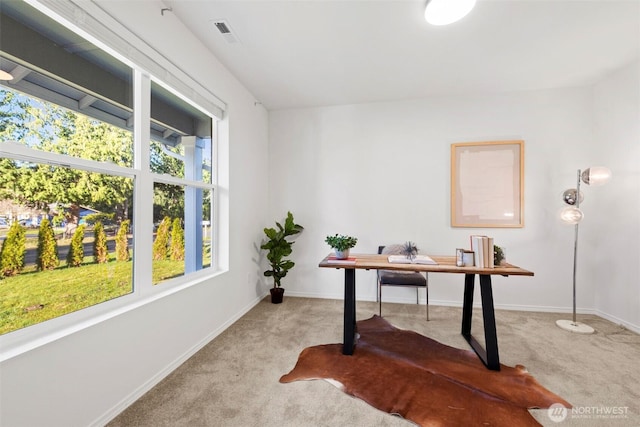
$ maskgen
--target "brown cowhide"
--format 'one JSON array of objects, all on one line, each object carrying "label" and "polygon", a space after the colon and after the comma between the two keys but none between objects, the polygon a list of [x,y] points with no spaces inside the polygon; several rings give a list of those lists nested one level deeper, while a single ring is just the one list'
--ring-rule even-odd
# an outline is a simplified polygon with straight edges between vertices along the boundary
[{"label": "brown cowhide", "polygon": [[547,408],[557,402],[570,409],[570,404],[560,397],[544,388],[521,366],[512,367],[501,365],[501,371],[489,371],[472,351],[452,348],[412,331],[397,329],[379,316],[374,316],[370,319],[357,322],[359,337],[353,356],[342,355],[342,344],[329,344],[310,347],[303,350],[294,369],[288,374],[281,377],[280,382],[287,383],[299,380],[324,379],[339,383],[344,392],[363,400],[374,407],[391,414],[399,415],[422,426],[456,426],[469,425],[492,426],[536,426],[540,425],[530,414],[526,408]]}]

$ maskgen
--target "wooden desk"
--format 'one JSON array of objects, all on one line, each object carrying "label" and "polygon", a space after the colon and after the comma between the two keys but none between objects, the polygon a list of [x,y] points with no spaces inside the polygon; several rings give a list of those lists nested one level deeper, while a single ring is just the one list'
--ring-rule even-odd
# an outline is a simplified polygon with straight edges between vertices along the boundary
[{"label": "wooden desk", "polygon": [[[356,259],[355,264],[337,263],[328,262],[328,255],[320,262],[319,267],[345,269],[343,354],[352,356],[356,342],[356,322],[355,273],[356,269],[377,270],[418,271],[436,273],[456,273],[465,275],[465,281],[461,333],[488,369],[500,371],[500,367],[491,280],[491,275],[509,276],[513,275],[533,277],[534,273],[510,264],[502,265],[495,268],[457,267],[455,263],[455,256],[430,256],[438,265],[388,263],[388,255],[358,254],[352,254]],[[476,274],[480,276],[480,284],[484,326],[485,342],[484,348],[471,334],[471,326],[475,279]]]}]

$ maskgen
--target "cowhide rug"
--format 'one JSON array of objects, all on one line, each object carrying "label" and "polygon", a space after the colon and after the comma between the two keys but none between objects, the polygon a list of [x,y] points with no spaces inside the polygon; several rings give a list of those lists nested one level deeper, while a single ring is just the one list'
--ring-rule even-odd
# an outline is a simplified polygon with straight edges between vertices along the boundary
[{"label": "cowhide rug", "polygon": [[471,350],[463,350],[450,347],[411,331],[397,329],[379,316],[357,322],[357,330],[360,335],[353,356],[342,355],[342,344],[329,344],[310,347],[303,350],[294,369],[289,373],[281,377],[280,382],[287,383],[299,380],[324,379],[338,384],[344,392],[363,400],[374,407],[391,414],[399,415],[421,426],[459,426],[466,425],[495,426],[536,426],[540,425],[529,413],[527,408],[546,408],[555,403],[560,403],[568,408],[572,407],[568,402],[543,387],[519,364],[516,368],[501,365],[501,371],[489,371]]}]

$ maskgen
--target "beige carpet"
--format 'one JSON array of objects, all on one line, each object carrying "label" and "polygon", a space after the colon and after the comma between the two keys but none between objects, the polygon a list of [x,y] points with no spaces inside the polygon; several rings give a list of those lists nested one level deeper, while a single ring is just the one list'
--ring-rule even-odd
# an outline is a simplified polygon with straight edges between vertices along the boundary
[{"label": "beige carpet", "polygon": [[[308,346],[342,341],[342,301],[299,298],[285,297],[284,304],[272,305],[267,298],[111,422],[108,426],[243,426],[411,426],[410,422],[382,412],[357,399],[350,397],[325,381],[302,381],[289,384],[279,384],[279,378],[293,367],[301,350]],[[567,315],[544,313],[497,311],[496,317],[501,363],[508,365],[524,365],[540,384],[574,404],[574,413],[569,412],[563,422],[552,421],[546,410],[531,410],[533,415],[543,426],[640,426],[640,336],[595,316],[579,316],[598,331],[593,335],[577,335],[561,330],[554,321]],[[431,306],[431,322],[425,320],[424,306],[397,304],[383,304],[383,317],[399,328],[410,329],[450,346],[467,349],[468,345],[460,334],[461,309]],[[367,319],[377,312],[377,303],[357,302],[357,319]],[[473,333],[479,337],[482,323],[479,310],[473,317]]]}]

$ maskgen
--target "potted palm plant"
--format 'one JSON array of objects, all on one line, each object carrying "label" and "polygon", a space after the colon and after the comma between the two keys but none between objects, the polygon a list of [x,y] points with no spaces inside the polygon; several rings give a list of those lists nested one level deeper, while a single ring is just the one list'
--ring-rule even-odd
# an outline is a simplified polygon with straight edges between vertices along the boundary
[{"label": "potted palm plant", "polygon": [[326,237],[325,241],[328,245],[334,249],[336,258],[339,259],[347,259],[349,255],[349,250],[354,247],[357,243],[357,238],[352,236],[335,234],[335,235]]},{"label": "potted palm plant", "polygon": [[292,253],[292,246],[294,242],[290,240],[291,236],[298,234],[304,229],[301,225],[295,223],[291,212],[288,212],[284,226],[276,221],[276,228],[264,228],[264,233],[268,239],[261,245],[261,249],[266,250],[270,268],[264,272],[264,276],[269,277],[273,277],[274,284],[270,290],[272,303],[277,304],[283,301],[284,288],[281,288],[281,281],[294,266],[294,262],[286,258]]}]

